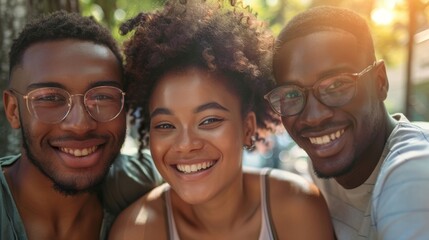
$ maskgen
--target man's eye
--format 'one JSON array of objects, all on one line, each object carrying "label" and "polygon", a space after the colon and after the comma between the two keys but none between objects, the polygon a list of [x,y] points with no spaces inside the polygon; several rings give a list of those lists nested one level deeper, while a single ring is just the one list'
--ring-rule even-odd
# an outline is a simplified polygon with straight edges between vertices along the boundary
[{"label": "man's eye", "polygon": [[67,101],[66,97],[62,96],[64,95],[56,94],[46,94],[44,95],[37,96],[33,98],[32,97],[32,102],[36,104],[45,104],[49,103],[56,104],[65,104]]},{"label": "man's eye", "polygon": [[289,99],[298,98],[302,96],[302,95],[301,91],[295,90],[291,90],[286,92],[285,93],[284,95],[285,99]]},{"label": "man's eye", "polygon": [[320,85],[321,87],[326,86],[323,88],[327,91],[325,92],[341,91],[350,87],[353,86],[354,82],[354,80],[349,77],[344,76],[340,76],[335,78],[328,80],[330,81],[326,81],[326,84],[322,84]]},{"label": "man's eye", "polygon": [[337,80],[335,81],[330,85],[329,85],[327,89],[332,90],[338,89],[339,88],[344,85],[344,82],[341,80]]},{"label": "man's eye", "polygon": [[104,101],[109,100],[113,100],[114,98],[112,96],[108,95],[102,95],[101,94],[97,95],[91,96],[91,100]]},{"label": "man's eye", "polygon": [[52,94],[48,95],[37,96],[34,100],[39,101],[57,101],[64,100],[64,97],[60,95]]}]

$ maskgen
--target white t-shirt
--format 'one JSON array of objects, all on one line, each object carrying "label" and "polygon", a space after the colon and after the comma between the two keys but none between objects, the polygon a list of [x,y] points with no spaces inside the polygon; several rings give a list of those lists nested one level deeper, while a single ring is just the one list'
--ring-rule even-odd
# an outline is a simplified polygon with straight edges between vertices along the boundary
[{"label": "white t-shirt", "polygon": [[381,239],[404,240],[429,239],[429,131],[410,123],[401,113],[393,116],[398,122],[388,139],[385,146],[379,163],[365,183],[353,189],[345,189],[333,179],[319,179],[312,173],[313,180],[323,193],[327,202],[337,236],[339,240],[366,239]]}]

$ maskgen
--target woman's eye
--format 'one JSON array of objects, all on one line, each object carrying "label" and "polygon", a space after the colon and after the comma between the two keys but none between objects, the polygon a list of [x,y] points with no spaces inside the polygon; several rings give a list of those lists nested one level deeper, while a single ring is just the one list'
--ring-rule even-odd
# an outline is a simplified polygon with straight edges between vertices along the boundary
[{"label": "woman's eye", "polygon": [[223,119],[219,118],[208,118],[204,120],[199,124],[203,126],[204,125],[209,125],[214,123],[218,123],[223,121]]},{"label": "woman's eye", "polygon": [[163,123],[155,125],[155,129],[174,129],[174,126],[170,124],[166,123]]}]

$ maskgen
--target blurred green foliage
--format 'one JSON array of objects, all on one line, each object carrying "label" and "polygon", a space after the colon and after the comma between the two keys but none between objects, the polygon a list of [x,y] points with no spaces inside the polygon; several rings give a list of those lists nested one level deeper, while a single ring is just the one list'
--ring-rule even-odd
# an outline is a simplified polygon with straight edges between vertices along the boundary
[{"label": "blurred green foliage", "polygon": [[[301,0],[244,0],[244,4],[250,5],[252,10],[257,13],[260,18],[266,21],[276,36],[287,21],[299,12],[311,7],[319,5],[336,5],[351,8],[360,13],[368,19],[374,36],[378,58],[384,59],[388,65],[393,66],[403,63],[406,57],[407,50],[406,45],[408,41],[407,37],[408,29],[407,0]],[[119,34],[119,25],[124,21],[134,16],[142,11],[150,11],[162,6],[166,0],[80,0],[80,6],[82,14],[87,15],[92,15],[104,23],[109,27],[117,40],[120,42],[127,38]],[[377,23],[371,20],[371,14],[373,10],[382,7],[389,8],[394,17],[390,23],[384,24]],[[429,11],[427,7],[429,1],[424,0],[420,0],[419,9],[420,14],[419,19],[421,28],[427,27],[428,17],[427,11]]]},{"label": "blurred green foliage", "polygon": [[[331,5],[344,7],[352,9],[358,12],[367,19],[372,32],[376,51],[377,59],[383,59],[389,69],[406,69],[410,50],[409,40],[410,22],[410,15],[415,23],[415,31],[418,32],[429,28],[429,0],[242,0],[246,6],[250,6],[253,12],[257,13],[261,20],[265,20],[270,28],[276,36],[285,24],[296,14],[309,8],[321,5]],[[82,14],[95,16],[98,20],[104,23],[111,29],[114,36],[121,44],[128,37],[119,35],[119,27],[121,23],[143,11],[151,11],[162,6],[166,0],[79,0]],[[400,101],[389,102],[393,99],[391,98],[385,101],[389,111],[394,112],[403,112],[412,119],[412,114],[407,111],[413,108],[411,100],[403,100],[404,104]],[[391,83],[396,87],[393,88],[399,89],[402,83],[405,87],[401,87],[402,91],[401,95],[413,97],[411,92],[408,96],[406,90],[405,82],[410,83],[412,76],[403,74],[392,79]],[[415,8],[411,12],[409,7],[412,2]],[[230,0],[220,0],[229,5]],[[429,107],[425,111],[429,116]],[[185,1],[198,1],[196,0],[182,0]],[[238,2],[241,0],[231,0]]]},{"label": "blurred green foliage", "polygon": [[127,37],[120,35],[119,27],[121,23],[130,18],[135,16],[142,11],[150,11],[160,7],[164,4],[165,0],[80,0],[81,13],[86,16],[91,15],[101,22],[102,22],[111,29],[114,36],[120,43]]}]

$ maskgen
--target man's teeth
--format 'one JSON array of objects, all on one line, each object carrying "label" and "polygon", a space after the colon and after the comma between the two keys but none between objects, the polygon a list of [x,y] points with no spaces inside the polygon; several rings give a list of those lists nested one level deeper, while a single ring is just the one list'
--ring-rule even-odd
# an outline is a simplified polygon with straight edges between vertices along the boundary
[{"label": "man's teeth", "polygon": [[206,162],[195,164],[177,164],[177,169],[182,172],[185,173],[192,173],[197,172],[201,170],[206,169],[214,165],[215,161],[209,161],[211,162]]},{"label": "man's teeth", "polygon": [[62,148],[59,149],[64,152],[72,155],[76,157],[79,157],[86,156],[94,152],[97,148],[97,146],[92,146],[94,147],[80,149]]},{"label": "man's teeth", "polygon": [[312,144],[321,145],[326,144],[336,139],[337,139],[343,135],[344,131],[344,129],[340,129],[342,130],[339,130],[334,133],[333,133],[326,135],[318,137],[310,137],[309,139]]}]

